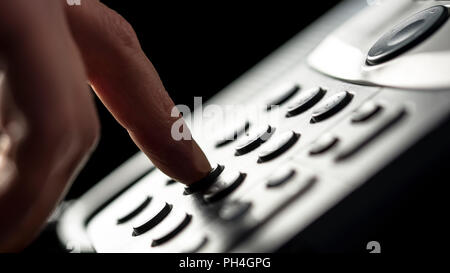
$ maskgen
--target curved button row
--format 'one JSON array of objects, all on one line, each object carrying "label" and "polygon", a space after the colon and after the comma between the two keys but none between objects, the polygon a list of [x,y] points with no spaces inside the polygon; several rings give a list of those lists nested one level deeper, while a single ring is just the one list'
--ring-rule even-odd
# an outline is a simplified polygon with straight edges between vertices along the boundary
[{"label": "curved button row", "polygon": [[312,115],[311,123],[316,123],[324,120],[332,116],[341,110],[351,102],[353,95],[347,91],[343,91],[336,94],[332,96],[327,99],[320,105],[315,109]]},{"label": "curved button row", "polygon": [[[130,213],[118,219],[123,223],[130,220],[130,215],[134,215],[140,213],[139,217],[136,218],[132,224],[133,228],[132,236],[138,236],[144,234],[155,227],[167,218],[165,222],[166,227],[163,229],[159,229],[159,234],[155,234],[151,245],[154,247],[164,244],[176,236],[188,226],[192,219],[192,215],[179,211],[172,213],[173,206],[167,203],[162,202],[148,206],[152,199],[149,197],[144,200],[145,201]],[[203,246],[198,246],[195,248],[200,248]]]},{"label": "curved button row", "polygon": [[237,156],[245,154],[250,152],[257,148],[263,143],[267,141],[272,135],[275,131],[275,130],[276,129],[269,125],[265,125],[254,130],[252,134],[238,144],[235,154]]}]

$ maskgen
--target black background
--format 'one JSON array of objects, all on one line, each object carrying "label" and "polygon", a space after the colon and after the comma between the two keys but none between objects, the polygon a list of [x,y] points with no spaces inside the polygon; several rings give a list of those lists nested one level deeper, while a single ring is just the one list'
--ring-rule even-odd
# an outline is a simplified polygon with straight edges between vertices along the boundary
[{"label": "black background", "polygon": [[[339,1],[335,0],[319,1],[274,1],[266,3],[260,2],[244,5],[243,1],[234,3],[227,1],[212,1],[208,3],[172,1],[120,1],[101,1],[114,9],[127,19],[135,29],[144,51],[157,69],[166,88],[176,104],[184,104],[193,106],[193,96],[201,96],[206,100],[276,49]],[[102,136],[97,149],[74,183],[67,196],[68,199],[77,198],[94,184],[138,151],[125,130],[118,125],[101,103],[97,99],[97,106],[102,125]]]}]

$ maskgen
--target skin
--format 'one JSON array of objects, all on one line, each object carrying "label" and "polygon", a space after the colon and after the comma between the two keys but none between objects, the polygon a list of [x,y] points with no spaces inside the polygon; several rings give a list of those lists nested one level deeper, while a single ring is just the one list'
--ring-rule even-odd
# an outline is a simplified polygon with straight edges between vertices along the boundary
[{"label": "skin", "polygon": [[88,87],[88,82],[97,95],[138,146],[158,168],[174,179],[188,185],[206,176],[211,169],[210,164],[195,140],[174,141],[171,136],[171,125],[182,117],[170,117],[174,106],[153,66],[143,52],[136,35],[129,23],[115,12],[96,0],[83,0],[81,6],[68,6],[64,0],[40,0],[38,4],[31,5],[29,0],[0,1],[0,231],[0,252],[20,251],[35,238],[98,142],[100,126],[93,100],[93,96]]}]

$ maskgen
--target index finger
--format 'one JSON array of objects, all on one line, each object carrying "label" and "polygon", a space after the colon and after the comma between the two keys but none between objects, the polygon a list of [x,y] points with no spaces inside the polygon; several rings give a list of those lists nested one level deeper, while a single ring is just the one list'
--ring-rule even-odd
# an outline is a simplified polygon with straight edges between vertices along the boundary
[{"label": "index finger", "polygon": [[136,35],[129,23],[118,14],[98,1],[94,0],[86,0],[79,6],[66,6],[66,12],[73,35],[81,51],[89,79],[95,92],[120,124],[126,128],[135,142],[157,167],[174,179],[186,184],[190,184],[206,176],[211,169],[209,162],[201,149],[193,139],[173,140],[171,132],[173,123],[177,121],[182,117],[172,117],[171,114],[174,104],[165,89],[155,69],[142,50]]}]

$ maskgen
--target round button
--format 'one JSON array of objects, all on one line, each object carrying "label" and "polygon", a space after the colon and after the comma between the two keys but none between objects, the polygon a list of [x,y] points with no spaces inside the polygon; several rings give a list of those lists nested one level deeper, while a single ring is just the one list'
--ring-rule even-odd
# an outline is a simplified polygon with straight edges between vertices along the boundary
[{"label": "round button", "polygon": [[415,46],[424,40],[436,31],[448,18],[448,10],[446,7],[439,5],[424,10],[409,17],[393,28],[379,39],[368,52],[367,63],[370,65],[376,65],[392,59]]},{"label": "round button", "polygon": [[330,97],[317,107],[313,112],[312,116],[311,123],[319,122],[328,118],[335,114],[345,107],[352,99],[353,95],[348,92],[344,91],[334,95]]}]

